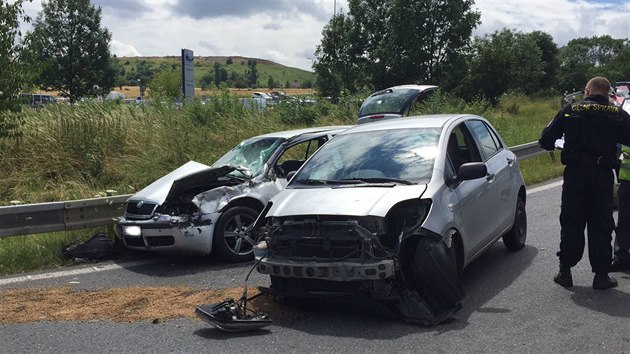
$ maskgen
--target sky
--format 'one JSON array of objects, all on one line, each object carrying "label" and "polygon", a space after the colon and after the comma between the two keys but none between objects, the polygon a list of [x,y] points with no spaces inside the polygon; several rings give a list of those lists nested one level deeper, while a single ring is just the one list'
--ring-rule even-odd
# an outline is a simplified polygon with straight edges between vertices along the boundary
[{"label": "sky", "polygon": [[[111,52],[119,57],[136,56],[179,56],[183,48],[193,50],[195,56],[240,56],[270,60],[284,65],[311,71],[316,46],[321,42],[323,28],[335,13],[348,12],[347,0],[92,0],[93,4],[100,6],[102,10],[102,25],[112,33]],[[526,33],[538,30],[549,33],[560,47],[575,38],[608,35],[614,38],[630,38],[630,0],[476,0],[473,8],[481,13],[481,23],[472,33],[478,37],[506,28]],[[35,19],[41,8],[41,0],[24,3],[25,12]],[[24,25],[23,30],[28,30],[30,25]]]}]

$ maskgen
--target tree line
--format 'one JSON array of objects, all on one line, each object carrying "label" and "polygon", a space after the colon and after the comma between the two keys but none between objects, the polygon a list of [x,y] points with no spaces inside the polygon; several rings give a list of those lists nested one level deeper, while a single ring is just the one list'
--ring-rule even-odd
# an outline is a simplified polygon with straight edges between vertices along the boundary
[{"label": "tree line", "polygon": [[[602,75],[613,81],[630,79],[630,41],[605,35],[573,39],[560,48],[550,35],[541,31],[524,33],[511,29],[504,29],[482,36],[472,36],[473,31],[480,23],[481,13],[472,9],[474,0],[349,0],[349,12],[336,14],[323,29],[321,42],[317,47],[313,66],[316,76],[315,88],[321,96],[337,98],[343,95],[375,90],[404,83],[433,84],[464,99],[484,98],[492,102],[507,92],[518,91],[526,94],[573,91],[581,89],[590,76]],[[154,71],[147,63],[140,62],[128,73],[110,52],[111,33],[101,25],[101,9],[87,0],[49,0],[42,3],[42,10],[33,22],[33,29],[23,36],[19,29],[19,23],[31,21],[22,10],[23,0],[0,0],[0,110],[19,110],[19,93],[30,88],[56,91],[74,101],[86,96],[104,95],[113,88],[140,79],[139,84],[149,85],[152,93],[173,97],[181,96],[181,78],[176,69],[167,65]],[[259,79],[256,61],[250,60],[244,75],[229,74],[225,67],[218,64],[199,81],[207,87],[223,87],[227,85],[255,87]],[[270,76],[266,82],[270,89],[281,85]]]},{"label": "tree line", "polygon": [[527,94],[575,91],[580,90],[589,78],[596,75],[604,76],[613,81],[630,79],[630,43],[628,39],[615,39],[607,35],[573,39],[560,48],[550,35],[539,30],[527,33],[505,28],[483,36],[472,36],[472,32],[480,23],[481,13],[472,9],[474,0],[349,0],[348,13],[339,13],[331,19],[322,32],[322,40],[315,53],[317,61],[314,65],[317,80],[316,85],[322,95],[334,98],[367,90],[376,90],[399,84],[413,83],[438,85],[443,89],[465,99],[484,98],[492,102],[506,92],[517,91]]}]

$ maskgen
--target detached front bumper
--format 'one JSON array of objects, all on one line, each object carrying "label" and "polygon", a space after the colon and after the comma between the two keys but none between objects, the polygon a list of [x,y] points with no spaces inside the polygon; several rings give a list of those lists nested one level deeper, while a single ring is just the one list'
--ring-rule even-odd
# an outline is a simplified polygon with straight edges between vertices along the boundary
[{"label": "detached front bumper", "polygon": [[288,278],[298,278],[313,279],[333,281],[350,281],[383,280],[393,278],[395,274],[394,260],[383,260],[363,262],[352,262],[348,261],[338,262],[323,262],[301,261],[294,261],[277,257],[263,257],[257,266],[257,271],[262,274]]},{"label": "detached front bumper", "polygon": [[126,247],[131,249],[156,251],[161,253],[176,254],[180,253],[206,255],[210,254],[212,249],[212,240],[215,226],[220,214],[216,213],[211,213],[195,220],[185,217],[162,215],[149,220],[128,220],[124,218],[120,218],[116,226],[118,232]]}]

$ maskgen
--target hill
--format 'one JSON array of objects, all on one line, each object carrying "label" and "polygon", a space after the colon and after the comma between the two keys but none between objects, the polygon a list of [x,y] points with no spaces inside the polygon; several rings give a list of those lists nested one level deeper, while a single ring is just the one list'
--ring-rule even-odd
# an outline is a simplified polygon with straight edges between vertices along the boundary
[{"label": "hill", "polygon": [[[216,62],[227,72],[228,80],[238,76],[244,77],[248,69],[248,60],[255,60],[258,74],[258,87],[267,89],[270,76],[281,87],[287,87],[287,83],[299,87],[311,87],[315,80],[315,74],[312,72],[279,64],[269,60],[236,56],[195,56],[194,72],[195,86],[200,88],[203,75],[209,75],[214,76]],[[151,73],[163,70],[181,70],[181,58],[177,56],[166,56],[164,57],[117,57],[118,61],[125,74],[126,85],[137,85],[137,78],[151,77]]]}]

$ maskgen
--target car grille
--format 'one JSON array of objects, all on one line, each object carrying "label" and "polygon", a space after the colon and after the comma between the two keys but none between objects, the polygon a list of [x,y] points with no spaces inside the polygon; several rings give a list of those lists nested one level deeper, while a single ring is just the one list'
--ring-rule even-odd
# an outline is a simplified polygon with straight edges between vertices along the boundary
[{"label": "car grille", "polygon": [[361,241],[332,241],[328,239],[322,240],[304,240],[296,241],[280,240],[274,243],[272,247],[274,251],[287,257],[294,258],[308,258],[331,259],[358,258],[360,255],[361,245]]},{"label": "car grille", "polygon": [[151,218],[157,206],[157,203],[150,203],[146,202],[140,203],[140,201],[130,201],[126,203],[125,216],[130,219],[147,219]]},{"label": "car grille", "polygon": [[[151,237],[146,237],[146,241],[148,245],[153,247],[168,246],[172,246],[174,243],[174,236],[153,236]],[[142,238],[134,237],[125,237],[125,242],[128,246],[135,247],[144,247],[144,242]]]}]

